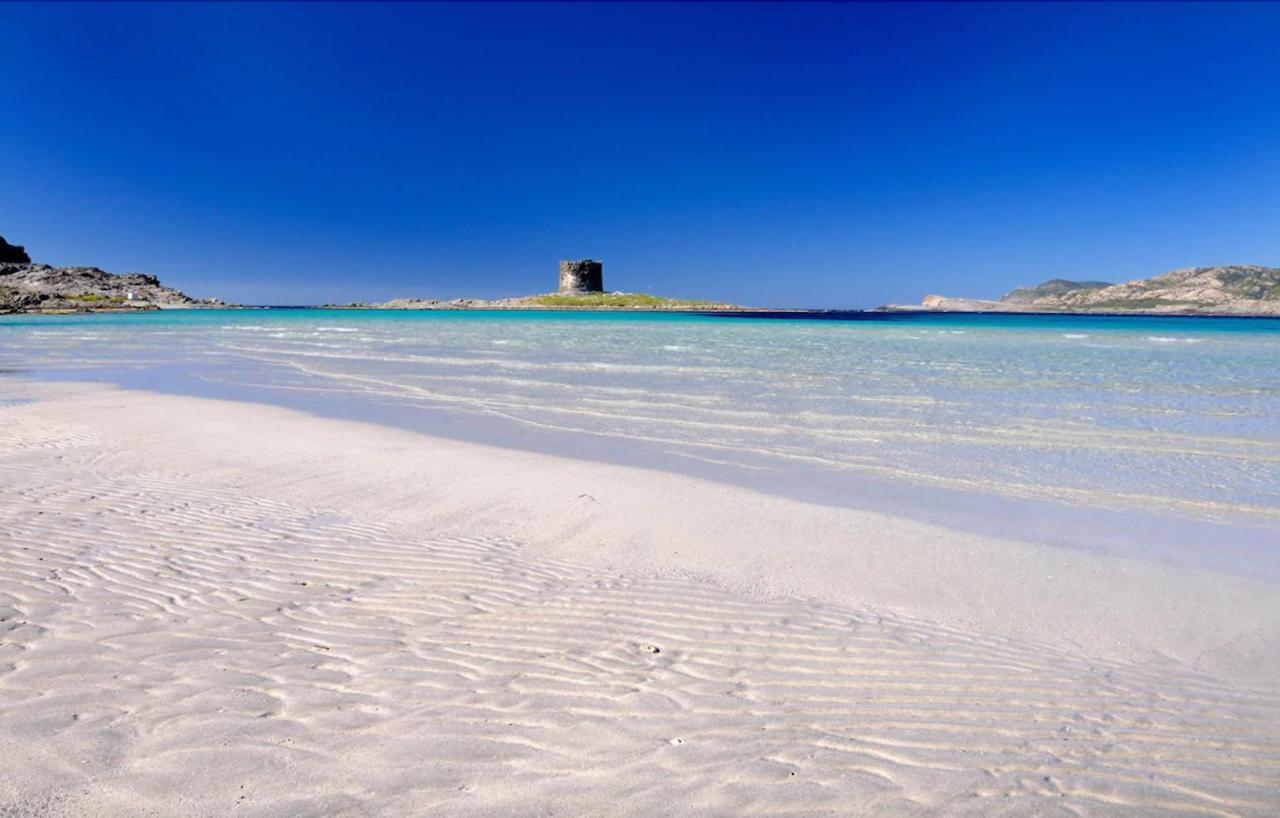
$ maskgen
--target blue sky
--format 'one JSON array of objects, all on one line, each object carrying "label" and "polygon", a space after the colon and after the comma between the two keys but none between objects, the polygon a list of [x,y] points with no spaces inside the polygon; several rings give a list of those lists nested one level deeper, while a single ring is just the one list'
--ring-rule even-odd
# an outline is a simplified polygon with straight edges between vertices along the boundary
[{"label": "blue sky", "polygon": [[150,272],[189,292],[254,303],[313,303],[403,296],[502,296],[552,289],[559,258],[601,257],[609,288],[781,306],[855,307],[917,300],[927,292],[988,296],[1051,277],[1126,279],[1189,265],[1280,261],[1280,4],[969,4],[341,5],[0,3],[0,233],[45,262]]}]

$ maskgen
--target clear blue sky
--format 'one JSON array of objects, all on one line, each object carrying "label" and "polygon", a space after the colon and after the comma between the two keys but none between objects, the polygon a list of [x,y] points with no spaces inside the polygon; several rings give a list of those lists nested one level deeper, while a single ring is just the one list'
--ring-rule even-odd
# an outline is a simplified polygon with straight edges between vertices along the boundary
[{"label": "clear blue sky", "polygon": [[154,273],[194,294],[258,303],[305,303],[400,296],[500,296],[552,289],[559,258],[601,257],[609,288],[785,306],[864,306],[917,300],[927,292],[989,296],[1052,276],[1122,280],[1189,265],[1280,261],[1280,4],[707,5],[129,5],[0,3],[0,235],[28,246],[37,260]]}]

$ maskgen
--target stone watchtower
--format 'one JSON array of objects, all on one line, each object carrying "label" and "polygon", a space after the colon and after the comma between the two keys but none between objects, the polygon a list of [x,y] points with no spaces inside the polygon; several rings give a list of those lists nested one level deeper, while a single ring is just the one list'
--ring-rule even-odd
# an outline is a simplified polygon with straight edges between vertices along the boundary
[{"label": "stone watchtower", "polygon": [[587,259],[586,260],[560,261],[559,293],[580,293],[603,292],[603,262]]}]

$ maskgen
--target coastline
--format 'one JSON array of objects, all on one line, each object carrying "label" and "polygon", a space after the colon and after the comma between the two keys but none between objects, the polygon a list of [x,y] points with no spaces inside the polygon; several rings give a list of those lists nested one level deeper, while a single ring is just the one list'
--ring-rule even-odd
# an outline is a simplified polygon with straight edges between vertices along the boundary
[{"label": "coastline", "polygon": [[137,308],[91,307],[79,309],[29,309],[0,311],[0,316],[45,316],[111,314],[146,314],[174,312],[306,310],[310,311],[377,312],[465,312],[608,313],[635,314],[670,313],[727,317],[834,320],[884,320],[891,316],[929,315],[1058,317],[1071,318],[1189,318],[1280,319],[1280,312],[1178,311],[995,309],[932,308],[908,305],[888,305],[870,308],[787,308],[731,306],[715,307],[692,307],[504,305],[498,304],[464,305],[442,302],[435,306],[387,307],[369,304],[279,305],[228,304],[208,305],[166,305]]},{"label": "coastline", "polygon": [[1139,317],[1175,317],[1252,318],[1280,318],[1280,305],[1274,311],[1198,309],[1167,310],[1163,309],[1140,310],[1110,309],[1105,308],[1085,310],[1051,309],[1036,307],[1021,309],[1003,305],[999,307],[977,307],[972,305],[953,307],[930,307],[922,305],[885,305],[868,311],[891,314],[900,313],[975,315],[1014,315],[1088,317],[1094,316]]},{"label": "coastline", "polygon": [[[1126,811],[1211,808],[1261,816],[1280,794],[1261,772],[1278,762],[1280,607],[1274,585],[1212,571],[957,532],[872,512],[828,508],[668,473],[483,446],[267,406],[5,378],[0,458],[7,503],[2,588],[11,629],[2,729],[26,753],[21,780],[0,781],[0,801],[29,807],[50,792],[74,793],[77,810],[109,812],[131,803],[173,812],[173,787],[186,787],[187,807],[208,812],[253,777],[253,811],[433,808],[475,813],[540,805],[646,813],[678,764],[690,797],[658,812],[765,811],[784,802],[817,811],[858,800],[883,810],[979,803],[1016,794],[1026,815],[1063,804]],[[428,782],[407,790],[393,784],[404,771],[389,755],[412,747]],[[244,775],[197,782],[187,764],[194,756],[229,764]],[[1124,784],[1128,770],[1165,769],[1160,779]],[[57,647],[73,643],[103,659],[83,664]],[[615,773],[606,794],[586,771]],[[1174,713],[1149,706],[1172,696],[1182,702]],[[82,769],[57,764],[58,756],[87,759]],[[715,787],[729,774],[737,795]],[[40,562],[26,547],[48,544]]]}]

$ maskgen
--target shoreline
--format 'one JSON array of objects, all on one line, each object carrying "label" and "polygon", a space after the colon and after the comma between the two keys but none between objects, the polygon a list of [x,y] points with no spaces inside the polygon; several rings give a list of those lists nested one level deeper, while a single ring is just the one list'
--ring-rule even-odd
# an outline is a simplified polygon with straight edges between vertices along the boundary
[{"label": "shoreline", "polygon": [[999,310],[965,310],[886,306],[862,309],[755,308],[737,307],[720,309],[672,307],[602,307],[521,305],[517,306],[462,306],[382,307],[370,305],[251,305],[167,306],[144,308],[110,308],[0,311],[0,316],[46,316],[112,314],[143,315],[169,312],[250,311],[284,311],[288,310],[397,313],[510,313],[514,312],[555,313],[686,314],[712,317],[796,320],[894,320],[889,316],[956,316],[961,317],[1006,316],[1080,318],[1142,318],[1280,320],[1280,313],[1181,312]]},{"label": "shoreline", "polygon": [[1111,505],[1083,505],[1053,497],[1051,491],[1038,496],[969,489],[936,481],[895,478],[882,474],[835,470],[789,471],[777,460],[729,459],[725,454],[673,450],[650,439],[530,426],[518,419],[480,416],[448,407],[366,400],[335,394],[230,384],[224,380],[182,376],[167,367],[145,368],[98,368],[82,372],[10,372],[23,378],[67,384],[108,383],[122,390],[279,408],[316,418],[360,424],[481,447],[671,475],[820,507],[855,512],[874,512],[959,533],[1002,540],[1025,538],[1026,526],[1037,525],[1040,541],[1052,541],[1054,547],[1086,553],[1103,553],[1161,563],[1186,564],[1269,581],[1280,579],[1280,559],[1269,556],[1279,542],[1273,515],[1261,516],[1236,509],[1232,520],[1195,515],[1185,506],[1176,518],[1166,509],[1139,508],[1111,497]]},{"label": "shoreline", "polygon": [[1157,310],[1139,311],[1114,309],[1102,309],[1082,311],[1030,309],[997,309],[933,308],[921,306],[902,306],[891,305],[875,308],[870,312],[971,315],[1009,315],[1097,317],[1185,317],[1190,318],[1201,317],[1224,318],[1280,318],[1280,307],[1271,312],[1193,310],[1169,311]]},{"label": "shoreline", "polygon": [[1046,810],[1144,815],[1184,810],[1265,816],[1280,792],[1268,773],[1280,760],[1280,689],[1276,688],[1280,609],[1274,585],[1216,572],[961,533],[876,513],[826,508],[674,474],[484,446],[264,405],[148,393],[98,385],[1,379],[0,391],[0,573],[0,733],[17,774],[0,775],[0,805],[21,814],[221,813],[484,814],[542,811],[658,815],[838,811],[1045,814]]},{"label": "shoreline", "polygon": [[[688,570],[755,595],[813,597],[835,604],[903,609],[959,627],[973,627],[1025,639],[1045,620],[1028,627],[988,613],[956,585],[1029,609],[1056,601],[1063,578],[1114,587],[1079,588],[1099,606],[1111,601],[1115,621],[1127,620],[1131,629],[1123,643],[1129,652],[1106,657],[1127,660],[1179,655],[1172,643],[1155,641],[1143,630],[1176,624],[1199,645],[1230,641],[1234,633],[1184,622],[1181,613],[1162,623],[1151,615],[1177,599],[1144,600],[1119,588],[1149,581],[1167,590],[1196,594],[1207,577],[1257,601],[1251,623],[1280,632],[1280,598],[1270,599],[1278,584],[1203,565],[1093,551],[968,531],[857,507],[825,505],[695,476],[647,467],[581,459],[444,437],[376,422],[325,416],[270,404],[170,394],[80,382],[40,382],[8,378],[0,381],[8,395],[18,394],[29,413],[53,412],[60,422],[83,423],[89,418],[121,412],[147,431],[129,430],[130,445],[143,455],[157,439],[203,465],[221,460],[231,441],[200,445],[210,429],[236,426],[241,467],[269,485],[290,468],[253,462],[252,453],[273,448],[296,456],[332,458],[351,465],[351,477],[310,481],[295,476],[286,479],[290,501],[349,503],[357,496],[365,512],[400,526],[415,536],[477,536],[517,539],[558,558],[586,549],[614,566],[644,563],[659,574]],[[823,567],[794,565],[789,555],[787,571],[737,573],[740,566],[721,564],[731,551],[770,563],[793,541],[804,539],[807,554],[823,558]],[[1064,608],[1052,612],[1064,644],[1081,644],[1096,633],[1096,620]],[[416,497],[438,491],[450,499],[442,508],[417,509]],[[603,508],[576,502],[607,489],[619,499]],[[854,575],[873,564],[880,576],[844,584],[831,574]],[[473,464],[502,478],[466,477]],[[918,563],[929,563],[933,576],[919,577]],[[431,466],[401,453],[422,452]],[[1043,566],[1053,566],[1058,578],[1043,576]],[[376,453],[397,452],[385,464]],[[326,445],[299,439],[320,436]]]}]

